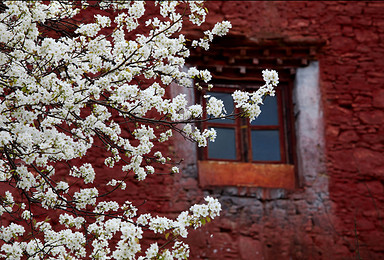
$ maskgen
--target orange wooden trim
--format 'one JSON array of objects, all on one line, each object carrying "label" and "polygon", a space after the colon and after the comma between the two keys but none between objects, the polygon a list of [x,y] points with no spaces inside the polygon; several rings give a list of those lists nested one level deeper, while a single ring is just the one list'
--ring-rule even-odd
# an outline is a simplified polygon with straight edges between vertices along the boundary
[{"label": "orange wooden trim", "polygon": [[239,162],[213,161],[203,160],[205,161],[198,161],[199,183],[201,187],[220,186],[240,186],[257,187],[276,188],[295,189],[295,174],[294,165],[284,164],[259,164]]}]

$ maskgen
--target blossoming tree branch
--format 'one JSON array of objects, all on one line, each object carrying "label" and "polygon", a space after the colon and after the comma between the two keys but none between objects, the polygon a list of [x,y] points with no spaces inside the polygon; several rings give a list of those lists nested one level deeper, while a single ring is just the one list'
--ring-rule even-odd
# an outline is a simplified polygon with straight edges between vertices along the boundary
[{"label": "blossoming tree branch", "polygon": [[[191,228],[197,228],[219,215],[221,208],[217,198],[205,197],[206,203],[193,205],[174,219],[154,215],[150,213],[138,214],[136,205],[129,201],[122,203],[109,199],[110,194],[124,191],[127,181],[145,181],[147,174],[156,174],[156,164],[170,164],[169,173],[179,173],[177,164],[159,151],[158,145],[178,133],[201,146],[207,146],[207,141],[214,141],[216,134],[215,129],[197,129],[195,123],[201,121],[205,112],[210,119],[231,116],[247,116],[252,120],[259,115],[264,95],[274,95],[273,87],[278,83],[277,72],[267,70],[262,73],[266,84],[253,93],[237,91],[232,96],[240,113],[226,112],[222,101],[206,95],[207,109],[198,104],[188,104],[185,94],[180,94],[172,98],[166,93],[165,88],[211,88],[207,84],[211,77],[209,71],[184,66],[192,48],[208,49],[214,37],[225,35],[232,26],[228,21],[218,22],[211,30],[205,31],[202,38],[188,40],[182,32],[183,25],[188,22],[200,27],[208,13],[202,2],[186,1],[163,1],[147,3],[140,1],[107,1],[103,2],[69,1],[6,1],[0,15],[0,231],[0,259],[186,259],[189,254],[189,246],[183,242]],[[122,174],[117,174],[104,183],[96,183],[97,175],[92,161],[86,161],[90,151],[96,146],[106,151],[105,165]],[[75,18],[95,5],[101,11],[109,10],[109,15],[95,14],[89,24]],[[164,237],[164,243],[143,247],[144,231],[157,233]],[[56,171],[59,164],[67,167],[66,178],[59,177]],[[109,187],[108,192],[100,193],[101,187]]]}]

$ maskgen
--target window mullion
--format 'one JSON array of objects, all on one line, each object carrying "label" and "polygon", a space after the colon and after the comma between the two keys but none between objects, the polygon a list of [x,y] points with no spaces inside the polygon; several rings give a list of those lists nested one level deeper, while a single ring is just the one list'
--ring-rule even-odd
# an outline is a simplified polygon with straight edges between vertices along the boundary
[{"label": "window mullion", "polygon": [[285,164],[288,160],[286,153],[286,147],[288,147],[286,142],[287,138],[285,138],[286,134],[286,126],[284,118],[286,118],[285,109],[285,102],[282,101],[285,101],[285,85],[281,86],[280,85],[280,90],[277,96],[277,102],[279,118],[279,128],[280,148],[280,154],[281,162]]}]

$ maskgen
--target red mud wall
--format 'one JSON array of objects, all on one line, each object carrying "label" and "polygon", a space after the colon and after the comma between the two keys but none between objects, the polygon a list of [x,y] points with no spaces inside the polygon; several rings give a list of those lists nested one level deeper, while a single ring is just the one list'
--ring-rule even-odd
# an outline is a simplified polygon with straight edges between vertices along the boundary
[{"label": "red mud wall", "polygon": [[[324,151],[319,151],[320,155],[305,158],[309,164],[321,164],[325,167],[312,174],[299,172],[303,181],[301,187],[293,191],[274,189],[235,187],[220,187],[204,190],[199,187],[195,147],[180,139],[173,143],[164,145],[163,150],[184,159],[181,174],[172,177],[165,175],[150,176],[148,181],[141,183],[131,182],[125,191],[120,192],[118,200],[134,200],[142,213],[149,211],[161,215],[174,215],[188,208],[191,204],[201,202],[205,195],[215,196],[221,201],[223,209],[222,216],[203,228],[192,232],[188,240],[191,246],[191,259],[359,259],[384,259],[384,224],[382,220],[384,213],[384,52],[384,2],[356,2],[300,1],[296,2],[266,1],[207,1],[209,12],[208,21],[202,29],[211,28],[216,22],[225,19],[233,23],[232,34],[243,35],[253,40],[283,38],[291,42],[316,41],[325,43],[318,55],[320,75],[319,81],[321,105],[324,113],[324,129],[320,129],[325,137]],[[186,29],[190,35],[201,35],[201,29]],[[118,170],[98,169],[111,176]]]},{"label": "red mud wall", "polygon": [[[191,238],[193,259],[359,259],[384,259],[384,224],[382,219],[384,215],[384,147],[384,6],[384,2],[352,2],[304,1],[300,2],[260,1],[208,1],[207,5],[209,12],[208,24],[212,25],[223,18],[233,23],[232,33],[254,39],[284,38],[299,43],[308,39],[326,42],[319,55],[321,104],[324,112],[325,158],[320,158],[326,169],[311,178],[305,178],[302,187],[294,191],[267,189],[229,187],[203,191],[198,188],[197,175],[192,151],[187,151],[183,154],[191,159],[182,173],[183,177],[177,184],[182,188],[174,199],[179,206],[184,201],[196,202],[202,193],[219,197],[224,209],[222,217],[205,228],[192,234]],[[213,237],[206,235],[208,230],[213,233]],[[191,149],[185,145],[181,150]]]},{"label": "red mud wall", "polygon": [[[324,116],[325,156],[315,159],[324,165],[324,169],[309,177],[302,171],[303,181],[301,187],[291,191],[286,190],[238,187],[222,187],[206,190],[199,189],[195,147],[180,139],[161,148],[165,152],[184,158],[181,174],[173,176],[163,175],[149,176],[148,180],[140,183],[133,181],[113,199],[134,201],[141,213],[150,212],[161,215],[173,215],[189,208],[191,204],[201,202],[205,194],[219,198],[223,208],[222,216],[198,230],[192,231],[188,240],[191,246],[191,259],[355,259],[384,259],[384,147],[384,2],[357,2],[300,1],[296,2],[264,1],[208,1],[209,16],[206,28],[223,19],[231,21],[233,25],[232,34],[243,35],[251,39],[263,39],[284,38],[298,43],[309,39],[325,43],[318,56],[320,71],[319,83]],[[104,173],[107,180],[118,174],[118,169],[106,169],[95,151],[86,158],[97,163],[97,173]],[[188,30],[192,34],[200,34],[198,30]]]}]

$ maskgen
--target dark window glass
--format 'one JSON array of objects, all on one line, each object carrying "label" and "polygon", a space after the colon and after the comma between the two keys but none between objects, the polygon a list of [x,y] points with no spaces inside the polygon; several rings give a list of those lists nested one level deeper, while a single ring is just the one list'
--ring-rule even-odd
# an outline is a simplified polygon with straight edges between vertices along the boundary
[{"label": "dark window glass", "polygon": [[262,111],[260,115],[256,119],[251,122],[251,125],[255,126],[264,125],[278,125],[278,109],[277,100],[276,96],[266,96],[264,100],[263,105],[260,106],[261,111]]},{"label": "dark window glass", "polygon": [[280,154],[280,147],[279,134],[279,130],[251,130],[252,153],[252,157],[253,161],[281,161]]},{"label": "dark window glass", "polygon": [[[261,115],[250,123],[247,118],[239,117],[232,119],[221,119],[202,121],[202,128],[213,128],[217,130],[218,137],[214,143],[208,141],[208,147],[200,151],[199,158],[206,160],[224,160],[261,163],[270,163],[293,164],[293,156],[291,135],[292,131],[292,111],[291,104],[289,100],[290,94],[290,85],[284,85],[276,89],[276,96],[266,96],[261,107]],[[256,88],[252,85],[243,85],[230,84],[217,86],[210,92],[206,92],[200,96],[202,102],[206,104],[202,95],[210,95],[218,99],[223,100],[227,113],[241,113],[241,109],[236,109],[231,95],[235,89],[239,89],[249,92],[255,91]]]},{"label": "dark window glass", "polygon": [[236,160],[236,146],[235,129],[229,128],[221,128],[215,127],[215,129],[217,133],[217,137],[215,141],[216,142],[208,142],[208,157],[211,159],[223,159]]}]

